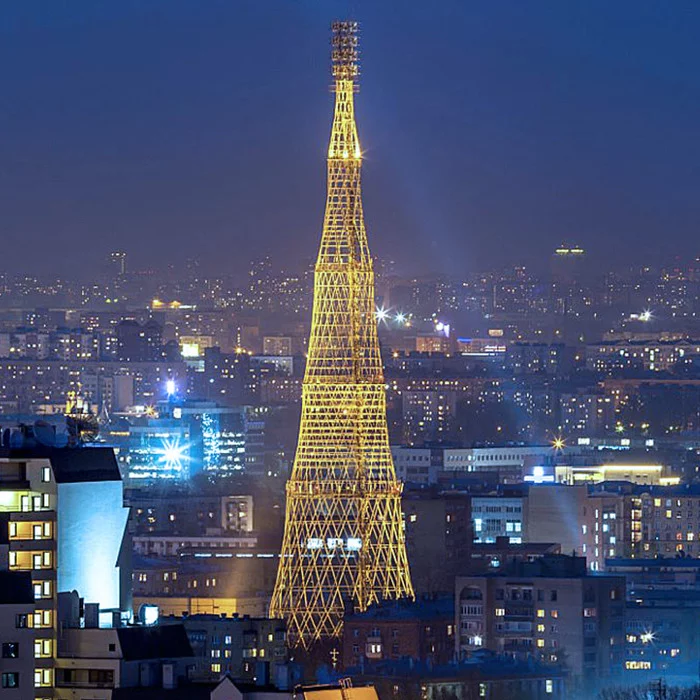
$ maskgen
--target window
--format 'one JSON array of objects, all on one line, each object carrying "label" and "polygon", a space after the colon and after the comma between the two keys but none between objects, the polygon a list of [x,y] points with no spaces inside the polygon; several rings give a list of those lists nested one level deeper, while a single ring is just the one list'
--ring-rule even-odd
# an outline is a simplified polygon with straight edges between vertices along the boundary
[{"label": "window", "polygon": [[34,645],[34,654],[35,658],[47,658],[52,656],[52,640],[48,639],[43,639],[41,640],[35,640]]},{"label": "window", "polygon": [[19,672],[3,672],[1,678],[1,684],[2,688],[19,688]]},{"label": "window", "polygon": [[221,671],[221,664],[219,663],[215,663],[211,664],[211,671],[214,673],[220,673]]},{"label": "window", "polygon": [[[232,643],[232,636],[230,635],[226,635],[224,638],[224,644],[227,645],[231,645]],[[268,641],[273,641],[269,639]]]},{"label": "window", "polygon": [[558,601],[557,600],[558,593],[556,589],[550,591],[550,601],[554,602]]},{"label": "window", "polygon": [[2,658],[18,658],[19,654],[19,642],[8,642],[2,644]]},{"label": "window", "polygon": [[16,628],[28,628],[28,614],[16,614],[16,620],[15,624]]},{"label": "window", "polygon": [[545,645],[545,640],[543,639],[537,639],[537,647],[539,648],[543,648]]},{"label": "window", "polygon": [[36,669],[34,673],[34,687],[47,687],[51,685],[52,679],[52,673],[51,669]]},{"label": "window", "polygon": [[547,679],[546,681],[545,679],[545,692],[548,694],[552,694],[554,691],[553,685],[553,681],[551,679]]},{"label": "window", "polygon": [[51,478],[51,470],[50,466],[44,466],[42,469],[42,482],[50,482]]},{"label": "window", "polygon": [[114,681],[114,672],[110,669],[90,669],[88,674],[89,682],[102,685],[112,685]]},{"label": "window", "polygon": [[545,617],[545,610],[543,609],[538,609],[537,612],[537,616],[538,618],[542,618]]}]

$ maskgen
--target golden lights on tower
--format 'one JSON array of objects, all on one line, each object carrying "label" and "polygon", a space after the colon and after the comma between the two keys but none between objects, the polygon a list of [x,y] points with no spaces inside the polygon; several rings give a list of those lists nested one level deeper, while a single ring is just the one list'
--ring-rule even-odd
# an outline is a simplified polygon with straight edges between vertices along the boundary
[{"label": "golden lights on tower", "polygon": [[284,541],[269,615],[286,618],[291,643],[307,647],[320,640],[338,637],[342,630],[342,618],[349,601],[359,611],[380,600],[413,597],[401,516],[401,484],[397,481],[388,442],[385,387],[377,333],[373,266],[367,242],[361,199],[361,153],[354,113],[354,100],[359,72],[357,22],[335,22],[332,26],[332,63],[335,82],[335,107],[327,160],[327,197],[321,244],[315,268],[313,313],[306,372],[303,385],[300,430],[294,466],[287,487],[287,502]]}]

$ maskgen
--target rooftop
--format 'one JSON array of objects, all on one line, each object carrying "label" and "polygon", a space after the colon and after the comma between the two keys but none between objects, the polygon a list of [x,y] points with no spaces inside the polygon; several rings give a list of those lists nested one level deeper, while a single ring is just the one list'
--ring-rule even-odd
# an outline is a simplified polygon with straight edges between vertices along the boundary
[{"label": "rooftop", "polygon": [[454,617],[454,599],[452,595],[418,598],[417,600],[403,599],[395,601],[385,601],[370,606],[366,611],[354,613],[345,617],[346,622],[366,620],[413,620],[432,619],[436,617]]},{"label": "rooftop", "polygon": [[192,657],[193,653],[184,626],[178,625],[143,627],[132,627],[118,628],[117,633],[124,660],[128,661],[154,659],[168,659]]},{"label": "rooftop", "polygon": [[444,680],[497,679],[539,677],[556,678],[566,675],[566,671],[560,667],[540,664],[533,659],[519,660],[498,655],[487,650],[482,650],[470,658],[461,662],[437,666],[418,662],[408,658],[383,661],[373,664],[365,663],[363,669],[346,669],[347,674],[359,678],[387,677],[412,678],[420,679],[429,678]]},{"label": "rooftop", "polygon": [[10,448],[4,447],[0,448],[0,459],[21,460],[46,459],[50,461],[57,483],[100,482],[98,481],[121,481],[121,477],[113,449],[108,447],[68,447],[56,448],[37,445],[33,447]]}]

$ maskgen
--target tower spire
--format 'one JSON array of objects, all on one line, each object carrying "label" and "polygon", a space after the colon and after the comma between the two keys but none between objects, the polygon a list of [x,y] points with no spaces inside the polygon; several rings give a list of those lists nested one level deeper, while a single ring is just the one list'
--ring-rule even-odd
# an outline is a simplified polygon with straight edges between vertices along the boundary
[{"label": "tower spire", "polygon": [[293,470],[287,485],[287,505],[283,546],[269,614],[287,619],[290,642],[307,647],[320,640],[340,636],[343,615],[349,601],[358,611],[379,600],[413,596],[401,520],[401,484],[397,481],[388,442],[385,390],[375,316],[373,267],[366,236],[361,197],[361,154],[354,113],[354,96],[359,72],[357,22],[333,22],[332,62],[335,85],[335,106],[327,163],[327,199],[320,247],[315,269],[314,300],[308,358],[302,393],[302,412],[297,450]]}]

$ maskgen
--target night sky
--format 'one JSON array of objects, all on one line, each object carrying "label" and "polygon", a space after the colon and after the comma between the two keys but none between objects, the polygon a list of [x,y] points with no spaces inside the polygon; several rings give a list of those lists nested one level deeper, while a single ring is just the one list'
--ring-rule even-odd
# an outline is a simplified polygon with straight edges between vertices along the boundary
[{"label": "night sky", "polygon": [[663,256],[697,254],[700,214],[700,4],[695,0],[584,0],[467,0],[335,2],[328,0],[5,0],[0,9],[0,270],[81,274],[113,248],[127,249],[135,268],[201,258],[204,270],[219,273],[243,271],[251,257],[270,252],[279,264],[293,264],[314,256],[319,240],[325,188],[325,155],[332,110],[329,65],[329,23],[352,14],[362,25],[362,78],[357,110],[365,159],[365,206],[371,247],[376,256],[396,259],[402,271],[463,273],[498,264],[541,264],[561,241],[581,244],[602,261],[656,262]]}]

